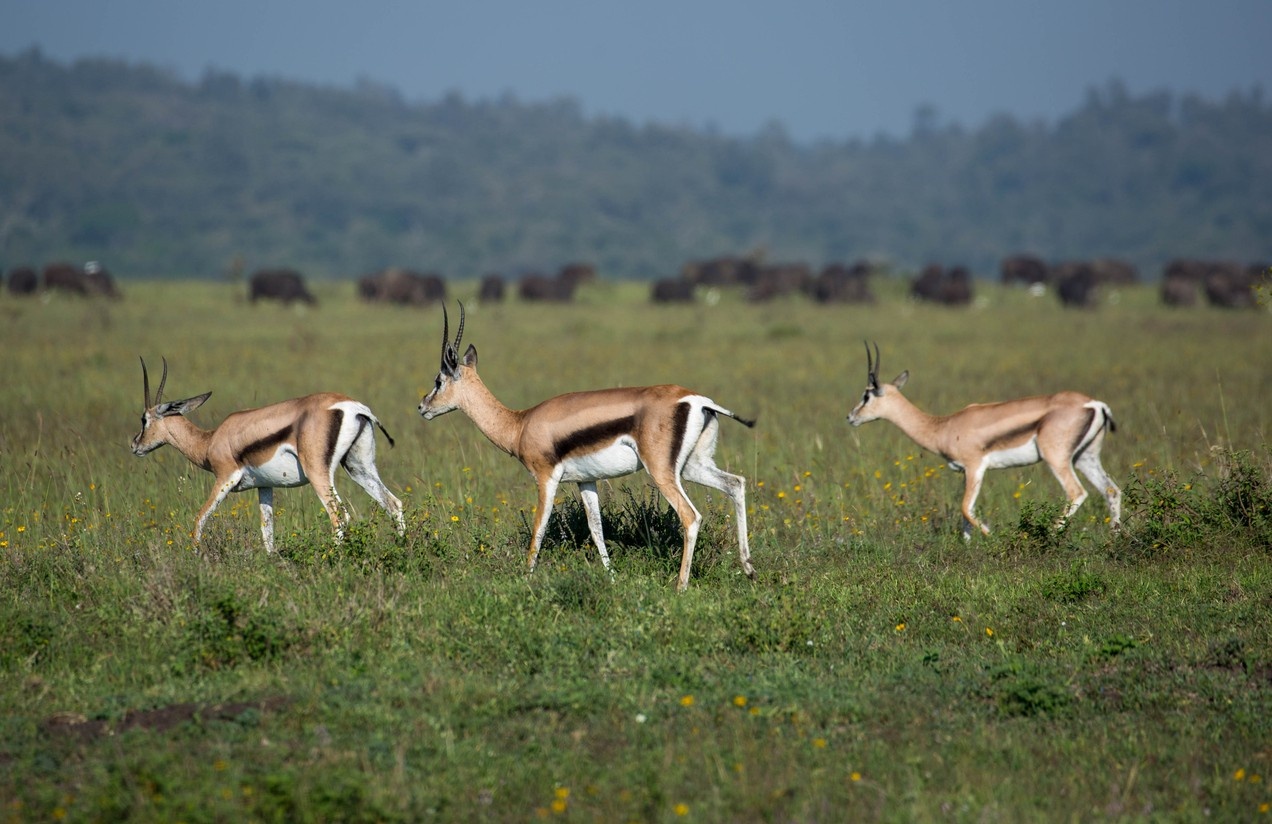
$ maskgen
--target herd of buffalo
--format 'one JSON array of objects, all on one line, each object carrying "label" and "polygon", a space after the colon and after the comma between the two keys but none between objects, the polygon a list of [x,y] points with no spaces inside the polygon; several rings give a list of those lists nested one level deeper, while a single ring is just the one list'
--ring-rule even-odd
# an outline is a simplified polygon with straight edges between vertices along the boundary
[{"label": "herd of buffalo", "polygon": [[[869,279],[880,270],[866,262],[828,264],[817,271],[805,263],[771,263],[751,257],[724,256],[685,263],[678,277],[653,280],[649,299],[655,303],[693,302],[702,288],[734,287],[742,290],[749,301],[760,302],[791,295],[803,295],[818,303],[874,303]],[[1223,260],[1175,259],[1164,266],[1160,286],[1161,302],[1179,308],[1205,303],[1222,308],[1251,308],[1258,304],[1257,287],[1269,284],[1272,272],[1267,264],[1244,264]],[[1107,258],[1049,263],[1034,255],[1020,254],[1003,258],[1000,268],[1001,283],[1023,285],[1041,294],[1052,291],[1064,306],[1086,308],[1096,305],[1100,289],[1138,283],[1137,267],[1125,261]],[[63,261],[41,267],[17,266],[5,274],[5,285],[12,296],[57,292],[117,299],[122,296],[112,276],[99,262],[91,261],[81,267]],[[530,273],[511,280],[492,273],[480,279],[478,301],[501,302],[513,287],[521,301],[571,302],[578,287],[597,278],[595,267],[585,263],[568,263],[554,275]],[[357,293],[364,301],[423,307],[446,298],[446,280],[440,275],[393,267],[361,277],[356,280]],[[928,264],[910,282],[910,296],[917,300],[953,306],[970,304],[974,298],[974,279],[966,267]],[[317,304],[302,274],[292,268],[260,269],[248,278],[248,299]]]}]

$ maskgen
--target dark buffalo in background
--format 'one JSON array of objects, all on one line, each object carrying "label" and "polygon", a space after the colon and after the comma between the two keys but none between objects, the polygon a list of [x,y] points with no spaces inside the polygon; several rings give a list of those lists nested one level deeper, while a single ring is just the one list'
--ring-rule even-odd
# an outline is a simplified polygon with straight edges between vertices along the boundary
[{"label": "dark buffalo in background", "polygon": [[684,264],[681,271],[682,278],[697,285],[708,286],[730,286],[746,282],[744,271],[750,272],[755,266],[754,261],[730,256],[724,256],[697,261],[689,261]]},{"label": "dark buffalo in background", "polygon": [[577,262],[572,262],[564,265],[558,273],[558,279],[571,283],[576,288],[582,285],[594,282],[597,276],[595,267],[591,263]]},{"label": "dark buffalo in background", "polygon": [[675,303],[692,302],[695,297],[696,284],[681,277],[674,278],[663,278],[655,280],[651,285],[650,300],[655,303]]},{"label": "dark buffalo in background", "polygon": [[308,289],[302,275],[294,269],[281,268],[279,269],[264,269],[254,272],[249,279],[249,299],[254,305],[258,299],[275,300],[288,305],[298,301],[314,306],[318,302]]},{"label": "dark buffalo in background", "polygon": [[864,261],[858,261],[850,266],[840,263],[827,264],[808,286],[808,293],[813,300],[820,303],[874,303],[876,299],[869,287],[869,278],[872,268]]},{"label": "dark buffalo in background", "polygon": [[57,291],[89,297],[105,297],[117,299],[121,296],[110,273],[96,261],[91,261],[81,268],[67,262],[60,261],[47,264],[42,269],[42,284],[45,291]]},{"label": "dark buffalo in background", "polygon": [[576,285],[574,282],[556,277],[549,277],[539,273],[532,273],[522,276],[518,283],[518,295],[523,301],[542,302],[569,302],[573,300]]},{"label": "dark buffalo in background", "polygon": [[911,296],[919,300],[950,306],[958,306],[970,304],[974,296],[970,273],[964,266],[955,266],[947,269],[938,264],[928,264],[911,284]]},{"label": "dark buffalo in background", "polygon": [[573,300],[576,290],[579,286],[596,281],[596,269],[591,264],[574,262],[563,265],[554,278],[538,273],[530,273],[521,277],[518,283],[518,295],[524,301],[569,302]]},{"label": "dark buffalo in background", "polygon": [[1115,258],[1102,257],[1090,260],[1090,265],[1096,285],[1121,286],[1133,285],[1139,281],[1138,269],[1135,265],[1127,261]]},{"label": "dark buffalo in background", "polygon": [[363,299],[372,302],[383,302],[397,305],[414,306],[426,306],[435,302],[444,301],[446,297],[446,286],[443,277],[433,273],[423,274],[394,267],[366,276],[358,280],[358,292]]},{"label": "dark buffalo in background", "polygon": [[501,302],[505,299],[506,287],[505,279],[501,275],[492,273],[482,277],[479,287],[478,298],[480,302]]},{"label": "dark buffalo in background", "polygon": [[1253,308],[1257,305],[1256,287],[1266,267],[1256,265],[1245,266],[1235,263],[1224,262],[1213,264],[1207,274],[1203,284],[1203,290],[1208,302],[1213,306],[1232,309]]},{"label": "dark buffalo in background", "polygon": [[1052,279],[1055,286],[1057,295],[1062,305],[1069,308],[1092,308],[1096,305],[1097,295],[1097,279],[1094,267],[1087,261],[1067,261],[1054,266],[1052,272]]},{"label": "dark buffalo in background", "polygon": [[747,273],[751,279],[748,285],[747,299],[752,302],[763,302],[794,294],[803,294],[807,292],[813,280],[811,269],[806,263],[779,263],[760,265]]},{"label": "dark buffalo in background", "polygon": [[35,268],[28,266],[18,266],[9,271],[7,281],[7,288],[10,294],[18,296],[29,296],[37,292],[39,288],[39,276]]},{"label": "dark buffalo in background", "polygon": [[1191,307],[1197,305],[1202,283],[1205,278],[1206,266],[1202,261],[1187,259],[1177,259],[1168,263],[1164,269],[1160,289],[1160,295],[1163,304],[1174,307]]},{"label": "dark buffalo in background", "polygon": [[1045,284],[1051,279],[1048,264],[1039,257],[1029,254],[1016,254],[1004,257],[1000,263],[1000,274],[1002,285],[1018,284],[1030,285]]},{"label": "dark buffalo in background", "polygon": [[1000,277],[1003,285],[1020,284],[1030,286],[1041,284],[1057,285],[1066,276],[1071,274],[1079,263],[1089,267],[1089,275],[1095,285],[1131,285],[1137,283],[1139,279],[1137,267],[1128,261],[1107,257],[1094,258],[1088,261],[1067,261],[1052,265],[1033,254],[1015,254],[1003,258],[1000,264]]},{"label": "dark buffalo in background", "polygon": [[1168,262],[1164,268],[1160,294],[1163,304],[1179,307],[1192,306],[1197,303],[1199,295],[1204,295],[1209,304],[1221,308],[1255,308],[1258,304],[1256,289],[1263,282],[1268,282],[1268,266],[1264,264],[1243,265],[1234,261],[1179,258]]},{"label": "dark buffalo in background", "polygon": [[1197,282],[1185,278],[1173,277],[1164,277],[1161,283],[1160,290],[1161,301],[1164,305],[1174,307],[1192,307],[1197,304],[1199,297],[1199,288]]}]

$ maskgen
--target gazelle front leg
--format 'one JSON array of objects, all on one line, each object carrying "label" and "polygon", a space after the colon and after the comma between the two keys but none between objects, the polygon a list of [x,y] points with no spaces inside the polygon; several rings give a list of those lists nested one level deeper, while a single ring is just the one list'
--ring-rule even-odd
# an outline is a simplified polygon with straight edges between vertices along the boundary
[{"label": "gazelle front leg", "polygon": [[596,482],[579,482],[580,494],[586,515],[590,533],[594,542],[598,549],[604,567],[613,577],[613,572],[603,534],[603,527]]},{"label": "gazelle front leg", "polygon": [[213,492],[200,511],[196,521],[193,537],[196,553],[201,540],[201,536],[206,522],[216,508],[239,482],[244,472],[240,467],[223,479],[218,479],[218,483]]},{"label": "gazelle front leg", "polygon": [[272,554],[274,550],[274,534],[273,487],[259,487],[258,492],[261,521],[261,530],[266,552]]},{"label": "gazelle front leg", "polygon": [[962,533],[965,541],[970,541],[972,536],[972,530],[977,529],[984,535],[990,535],[990,528],[976,517],[974,509],[981,488],[986,468],[983,463],[975,468],[965,470],[965,492],[962,505],[963,525]]},{"label": "gazelle front leg", "polygon": [[559,484],[559,468],[547,475],[538,479],[538,504],[533,535],[527,558],[529,572],[534,570],[553,507],[555,493]]}]

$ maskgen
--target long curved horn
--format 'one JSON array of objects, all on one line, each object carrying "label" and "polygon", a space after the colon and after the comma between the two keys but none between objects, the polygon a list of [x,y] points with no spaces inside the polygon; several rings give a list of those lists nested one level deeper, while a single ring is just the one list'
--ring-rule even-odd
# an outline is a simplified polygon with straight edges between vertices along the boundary
[{"label": "long curved horn", "polygon": [[875,353],[873,372],[876,386],[878,382],[878,375],[880,367],[880,361],[881,361],[877,342],[874,343]]},{"label": "long curved horn", "polygon": [[465,310],[462,302],[457,301],[460,309],[460,318],[458,331],[454,343],[454,347],[457,354],[461,341],[464,328],[465,318]]},{"label": "long curved horn", "polygon": [[449,326],[447,310],[443,302],[443,309],[444,321],[441,352],[441,364],[444,370],[446,364],[446,354],[449,343]]},{"label": "long curved horn", "polygon": [[866,350],[868,369],[868,386],[871,388],[877,388],[877,366],[874,360],[873,361],[869,342],[863,341]]},{"label": "long curved horn", "polygon": [[168,372],[166,357],[162,358],[163,366],[163,370],[160,382],[154,398],[154,405],[157,405],[161,403]]},{"label": "long curved horn", "polygon": [[143,383],[144,401],[143,410],[147,410],[151,407],[149,385],[148,374],[144,360],[144,358],[139,358],[143,372]]}]

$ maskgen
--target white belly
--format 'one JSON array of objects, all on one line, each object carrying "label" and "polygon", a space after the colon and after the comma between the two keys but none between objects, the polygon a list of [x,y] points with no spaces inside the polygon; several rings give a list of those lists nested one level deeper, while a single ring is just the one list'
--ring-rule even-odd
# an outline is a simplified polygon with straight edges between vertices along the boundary
[{"label": "white belly", "polygon": [[594,452],[572,456],[564,461],[561,480],[565,482],[574,482],[615,478],[635,472],[642,466],[633,440],[624,437],[605,448]]},{"label": "white belly", "polygon": [[1025,466],[1037,463],[1041,458],[1036,439],[1032,439],[1017,447],[991,452],[986,455],[985,462],[986,468],[992,469]]},{"label": "white belly", "polygon": [[270,460],[259,466],[249,466],[244,469],[242,476],[234,491],[240,491],[261,487],[282,488],[301,486],[309,482],[302,469],[297,455],[289,446],[283,445]]}]

